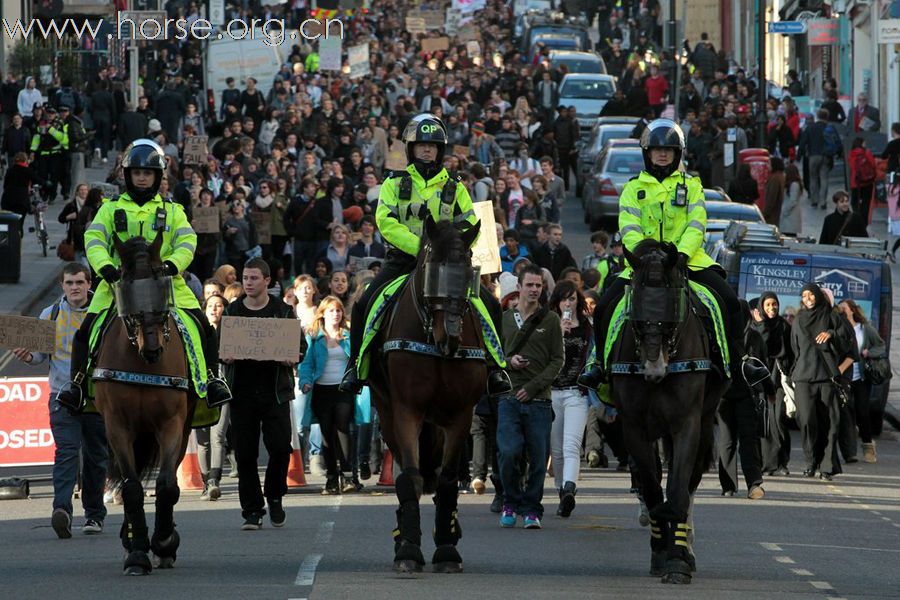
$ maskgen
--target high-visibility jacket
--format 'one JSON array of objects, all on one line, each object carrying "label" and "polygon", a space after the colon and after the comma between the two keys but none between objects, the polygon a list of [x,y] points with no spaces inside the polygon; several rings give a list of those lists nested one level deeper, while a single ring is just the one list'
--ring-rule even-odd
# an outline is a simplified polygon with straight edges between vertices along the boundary
[{"label": "high-visibility jacket", "polygon": [[[380,190],[378,206],[376,212],[376,222],[383,239],[397,249],[411,256],[417,256],[425,218],[429,212],[435,221],[444,220],[451,220],[456,223],[465,221],[473,225],[477,220],[470,196],[462,183],[450,180],[448,172],[444,169],[426,182],[413,165],[409,165],[406,169],[385,180]],[[446,197],[449,192],[444,192],[445,185],[456,188],[452,197]],[[404,184],[404,179],[410,183]]]},{"label": "high-visibility jacket", "polygon": [[[661,182],[644,170],[638,176],[626,184],[620,196],[619,230],[626,248],[632,252],[637,244],[647,238],[675,244],[679,252],[689,256],[688,267],[693,270],[702,270],[715,264],[705,251],[703,247],[707,221],[703,188],[700,179],[680,171],[675,172]],[[678,206],[678,185],[684,186],[686,193],[683,206]]]},{"label": "high-visibility jacket", "polygon": [[[31,147],[31,151],[43,155],[57,154],[69,150],[69,140],[68,129],[69,125],[66,123],[60,128],[50,126],[45,134],[35,133],[32,138]],[[56,142],[51,148],[49,143],[42,149],[42,139],[51,139]]]},{"label": "high-visibility jacket", "polygon": [[[134,202],[126,192],[115,199],[101,205],[92,223],[84,233],[86,257],[97,274],[107,265],[120,266],[121,260],[114,250],[111,235],[118,235],[122,242],[140,235],[152,242],[156,234],[157,209],[165,209],[165,225],[160,253],[162,261],[170,261],[178,267],[179,274],[173,277],[174,302],[177,307],[185,309],[199,309],[200,305],[196,297],[189,289],[180,273],[186,269],[193,259],[197,243],[197,237],[189,222],[181,205],[163,200],[159,194],[142,206]],[[99,313],[111,305],[114,298],[112,286],[104,280],[99,284],[89,307],[89,313]],[[123,210],[127,218],[127,232],[116,233],[115,216],[116,210]]]}]

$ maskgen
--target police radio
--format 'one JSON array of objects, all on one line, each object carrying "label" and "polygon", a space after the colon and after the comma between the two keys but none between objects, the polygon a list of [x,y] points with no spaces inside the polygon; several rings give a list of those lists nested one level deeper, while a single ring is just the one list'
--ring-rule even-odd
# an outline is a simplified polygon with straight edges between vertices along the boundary
[{"label": "police radio", "polygon": [[680,183],[676,185],[675,196],[672,202],[673,206],[678,207],[686,207],[688,203],[687,194],[687,187],[684,183]]}]

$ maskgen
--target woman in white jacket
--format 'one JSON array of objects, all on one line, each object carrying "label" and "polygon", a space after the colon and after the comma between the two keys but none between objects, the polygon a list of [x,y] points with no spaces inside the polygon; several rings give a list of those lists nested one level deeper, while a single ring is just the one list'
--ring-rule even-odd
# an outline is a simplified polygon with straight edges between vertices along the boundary
[{"label": "woman in white jacket", "polygon": [[782,234],[796,237],[802,233],[802,201],[807,196],[798,167],[794,164],[789,164],[785,170],[785,193],[780,216],[779,227]]}]

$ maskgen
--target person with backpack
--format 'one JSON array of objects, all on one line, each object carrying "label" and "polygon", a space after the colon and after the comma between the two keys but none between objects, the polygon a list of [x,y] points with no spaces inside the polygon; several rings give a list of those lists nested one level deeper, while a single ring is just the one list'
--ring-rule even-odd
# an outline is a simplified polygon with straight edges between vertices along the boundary
[{"label": "person with backpack", "polygon": [[85,129],[83,122],[77,115],[82,115],[83,111],[79,103],[73,110],[71,105],[64,103],[60,106],[60,117],[68,134],[69,143],[68,160],[68,180],[61,177],[61,180],[69,185],[64,185],[63,189],[69,197],[74,195],[77,185],[85,179],[85,155],[89,150],[88,142],[90,135]]},{"label": "person with backpack", "polygon": [[827,207],[828,178],[836,157],[840,155],[842,150],[841,141],[834,126],[828,122],[829,112],[824,109],[818,109],[815,122],[808,124],[801,133],[798,146],[798,159],[808,158],[809,169],[810,197],[811,207],[821,206],[823,210]]},{"label": "person with backpack", "polygon": [[69,106],[74,114],[79,114],[83,108],[83,104],[79,94],[72,86],[71,80],[63,80],[61,87],[55,92],[50,104],[60,111],[62,106]]},{"label": "person with backpack", "polygon": [[865,140],[861,137],[856,137],[853,142],[849,155],[850,173],[851,205],[854,212],[860,215],[864,222],[868,224],[870,220],[870,205],[874,192],[875,183],[877,178],[877,166],[873,154],[866,146]]}]

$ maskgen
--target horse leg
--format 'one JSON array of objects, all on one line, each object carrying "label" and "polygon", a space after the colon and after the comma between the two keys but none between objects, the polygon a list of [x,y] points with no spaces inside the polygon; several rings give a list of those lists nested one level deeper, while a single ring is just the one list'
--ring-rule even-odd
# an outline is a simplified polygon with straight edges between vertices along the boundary
[{"label": "horse leg", "polygon": [[688,537],[689,533],[688,516],[691,501],[690,496],[690,484],[701,460],[706,464],[705,457],[706,452],[701,453],[700,442],[702,428],[700,415],[685,419],[681,430],[673,436],[673,451],[667,483],[667,496],[669,539],[668,557],[662,583],[687,584],[691,583],[691,551]]},{"label": "horse leg", "polygon": [[402,471],[395,479],[395,489],[400,507],[397,511],[397,527],[394,532],[395,551],[394,570],[402,574],[421,572],[425,561],[421,551],[421,524],[419,500],[423,492],[424,481],[418,468],[419,458],[419,435],[421,430],[422,416],[403,409],[399,401],[394,403],[395,414],[393,421],[393,428],[396,445],[395,450],[399,455]]},{"label": "horse leg", "polygon": [[181,418],[173,418],[157,432],[157,440],[160,446],[160,469],[156,484],[156,518],[154,531],[151,540],[151,548],[158,561],[157,568],[164,569],[173,568],[180,543],[180,537],[175,529],[174,516],[174,505],[178,502],[180,495],[176,474],[177,465],[183,453],[184,442],[189,434],[189,426],[185,426]]},{"label": "horse leg", "polygon": [[135,459],[135,446],[136,436],[122,426],[117,419],[111,428],[108,421],[112,420],[115,415],[105,414],[107,437],[121,471],[123,482],[121,486],[125,517],[127,527],[123,537],[123,545],[128,553],[125,559],[123,568],[126,575],[148,575],[153,570],[148,553],[150,548],[147,525],[143,506],[144,500],[144,493]]},{"label": "horse leg", "polygon": [[[687,519],[687,560],[692,572],[696,572],[696,559],[692,549],[695,535],[693,514],[695,493],[710,462],[710,457],[714,438],[715,410],[710,410],[702,417],[700,439],[697,456],[689,486],[689,503]],[[718,405],[718,394],[710,405]]]},{"label": "horse leg", "polygon": [[460,464],[459,456],[463,449],[471,424],[469,415],[463,413],[456,420],[453,426],[444,430],[444,439],[442,465],[434,500],[436,506],[434,540],[436,547],[432,560],[434,573],[462,573],[462,559],[456,547],[462,533],[458,517],[459,474]]}]

